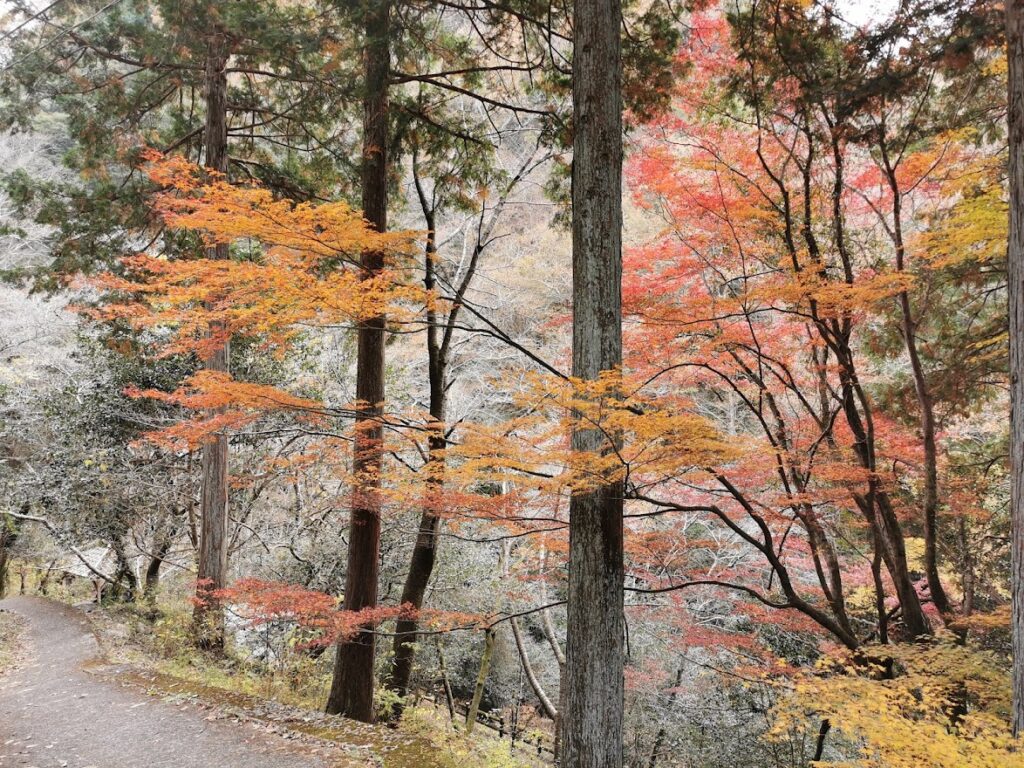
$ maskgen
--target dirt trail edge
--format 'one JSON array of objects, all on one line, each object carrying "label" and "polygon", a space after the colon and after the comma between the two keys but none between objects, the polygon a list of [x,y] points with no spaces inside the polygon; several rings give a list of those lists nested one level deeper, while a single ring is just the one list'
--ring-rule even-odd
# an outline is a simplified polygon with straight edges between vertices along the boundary
[{"label": "dirt trail edge", "polygon": [[257,723],[211,719],[202,709],[156,698],[118,683],[116,675],[91,673],[101,653],[85,617],[74,609],[39,598],[19,597],[0,601],[0,608],[22,615],[30,622],[23,639],[29,648],[20,666],[0,678],[0,767],[51,768],[257,768],[331,768],[364,764],[340,760],[336,755],[316,754],[320,749],[272,734]]}]

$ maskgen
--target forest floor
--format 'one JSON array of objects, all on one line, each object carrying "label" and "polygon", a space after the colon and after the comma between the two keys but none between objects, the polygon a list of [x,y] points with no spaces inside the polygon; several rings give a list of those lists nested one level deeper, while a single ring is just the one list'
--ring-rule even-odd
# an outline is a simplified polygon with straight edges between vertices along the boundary
[{"label": "forest floor", "polygon": [[424,711],[398,729],[358,723],[240,690],[228,676],[213,683],[155,662],[129,639],[117,616],[99,610],[89,613],[48,599],[19,597],[0,602],[0,746],[0,768],[19,766],[39,768],[135,768],[146,766],[241,768],[363,768],[455,768],[469,765],[491,768],[514,768],[535,763],[512,756],[501,742],[469,740]]}]

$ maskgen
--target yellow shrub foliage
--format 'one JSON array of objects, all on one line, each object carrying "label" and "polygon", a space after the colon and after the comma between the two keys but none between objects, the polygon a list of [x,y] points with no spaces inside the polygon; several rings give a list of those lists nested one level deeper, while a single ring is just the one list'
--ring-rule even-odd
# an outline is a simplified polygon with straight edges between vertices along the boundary
[{"label": "yellow shrub foliage", "polygon": [[[1024,751],[1009,731],[1010,683],[1005,661],[992,653],[959,643],[948,633],[927,644],[909,644],[873,647],[859,652],[845,652],[824,658],[813,671],[797,679],[782,697],[778,719],[767,738],[782,739],[796,729],[816,732],[823,719],[831,724],[832,747],[818,764],[851,768],[1024,768]],[[828,759],[835,751],[846,754],[840,759]]]}]

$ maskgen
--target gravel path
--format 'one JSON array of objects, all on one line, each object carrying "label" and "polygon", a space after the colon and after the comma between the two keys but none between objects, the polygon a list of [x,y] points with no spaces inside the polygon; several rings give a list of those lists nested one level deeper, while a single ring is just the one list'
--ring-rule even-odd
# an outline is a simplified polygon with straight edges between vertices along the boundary
[{"label": "gravel path", "polygon": [[339,762],[313,753],[312,749],[269,732],[258,724],[211,719],[200,709],[159,699],[116,682],[116,678],[87,671],[89,662],[100,657],[98,646],[84,616],[76,610],[38,598],[21,597],[0,601],[0,609],[16,612],[30,620],[26,635],[27,657],[20,667],[0,678],[0,768],[162,768],[330,768]]}]

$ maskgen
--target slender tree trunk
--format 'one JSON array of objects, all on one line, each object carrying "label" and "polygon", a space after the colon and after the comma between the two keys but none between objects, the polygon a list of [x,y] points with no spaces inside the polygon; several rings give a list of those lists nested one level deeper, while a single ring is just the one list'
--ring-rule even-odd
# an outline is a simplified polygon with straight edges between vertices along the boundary
[{"label": "slender tree trunk", "polygon": [[134,569],[126,554],[123,540],[117,536],[112,543],[112,548],[115,554],[117,566],[113,580],[113,598],[125,602],[135,602],[138,595],[138,583]]},{"label": "slender tree trunk", "polygon": [[820,725],[816,745],[815,752],[812,758],[812,762],[817,762],[821,760],[823,756],[827,736],[831,729],[831,723],[829,719],[823,719]]},{"label": "slender tree trunk", "polygon": [[56,564],[56,560],[52,560],[48,565],[40,580],[37,585],[37,589],[38,593],[47,596],[49,587],[50,580],[52,576],[54,568]]},{"label": "slender tree trunk", "polygon": [[959,547],[963,555],[963,561],[961,569],[961,579],[962,599],[960,609],[962,615],[967,618],[973,614],[976,588],[975,559],[970,547],[970,540],[968,534],[967,524],[963,516],[960,516],[958,524]]},{"label": "slender tree trunk", "polygon": [[[648,763],[648,768],[656,768],[658,759],[661,755],[667,733],[665,727],[661,725],[656,735]],[[674,704],[677,697],[677,693],[682,680],[683,668],[678,668],[675,678],[674,687],[670,693],[668,699],[670,709]]]},{"label": "slender tree trunk", "polygon": [[[900,291],[898,298],[901,315],[901,329],[907,352],[919,406],[919,416],[924,458],[924,484],[922,497],[925,549],[925,569],[927,582],[933,603],[945,621],[951,617],[952,609],[939,575],[937,542],[938,536],[938,458],[934,404],[918,349],[917,323],[914,319],[908,291]],[[906,249],[904,241],[902,221],[902,192],[883,136],[880,146],[884,166],[892,195],[892,208],[893,220],[892,235],[895,251],[896,268],[899,273],[905,271]]]},{"label": "slender tree trunk", "polygon": [[15,520],[5,515],[0,521],[0,600],[6,596],[8,587],[10,563],[10,550],[17,537],[17,529]]},{"label": "slender tree trunk", "polygon": [[[845,419],[854,437],[854,450],[861,464],[869,473],[868,492],[858,504],[866,520],[876,533],[875,544],[882,547],[882,556],[901,604],[904,625],[912,637],[929,634],[931,630],[907,567],[904,535],[887,495],[879,486],[877,476],[874,419],[871,402],[860,382],[851,341],[853,318],[847,312],[843,317],[826,320],[815,316],[815,322],[839,365]],[[834,166],[834,176],[831,194],[834,243],[843,267],[844,282],[854,285],[854,269],[847,245],[843,200],[843,191],[846,185],[842,130],[838,124],[830,127],[830,145]],[[808,249],[815,253],[815,262],[821,266],[812,227],[804,228]],[[810,191],[811,179],[805,168],[805,190]]]},{"label": "slender tree trunk", "polygon": [[511,618],[510,622],[515,642],[523,671],[535,695],[540,702],[547,716],[553,721],[557,721],[559,713],[554,703],[541,684],[536,674],[524,643],[519,625],[516,618]]},{"label": "slender tree trunk", "polygon": [[[383,433],[380,420],[384,398],[385,318],[380,316],[364,320],[358,328],[356,397],[358,402],[353,464],[355,483],[351,513],[344,604],[345,610],[356,611],[377,606],[380,533],[380,473],[383,455]],[[387,229],[387,196],[388,170],[386,152],[389,134],[388,80],[390,69],[390,0],[368,0],[365,7],[363,152],[362,165],[362,208],[365,219],[380,233]],[[373,699],[375,643],[372,628],[366,627],[355,636],[338,643],[334,674],[326,711],[371,723],[375,716]],[[361,256],[361,268],[365,278],[373,277],[384,268],[384,253],[368,251]]]},{"label": "slender tree trunk", "polygon": [[454,696],[448,675],[447,666],[441,639],[437,637],[436,647],[439,671],[441,676],[441,680],[445,696],[446,704],[451,720],[454,721],[455,715],[455,705]]},{"label": "slender tree trunk", "polygon": [[470,734],[476,721],[493,654],[497,628],[491,627],[486,630],[484,648],[482,653],[480,665],[472,699],[466,715],[466,733]]},{"label": "slender tree trunk", "polygon": [[876,510],[883,558],[894,584],[901,606],[903,623],[911,637],[930,635],[932,631],[915,586],[910,574],[906,552],[904,535],[888,494],[877,488],[875,481],[870,481],[874,487],[872,494],[875,499],[874,506]]},{"label": "slender tree trunk", "polygon": [[159,540],[156,551],[152,555],[144,576],[143,587],[143,593],[146,601],[152,605],[155,605],[159,588],[161,567],[171,547],[174,531],[165,531]]},{"label": "slender tree trunk", "polygon": [[900,295],[900,303],[903,320],[903,333],[909,356],[920,410],[920,425],[922,436],[925,475],[922,502],[925,548],[925,570],[932,601],[944,619],[949,619],[952,610],[939,574],[937,545],[938,533],[938,457],[933,399],[927,384],[917,348],[916,333],[916,324],[912,317],[908,294],[903,291]]},{"label": "slender tree trunk", "polygon": [[[445,432],[449,350],[460,308],[460,301],[471,285],[479,259],[513,189],[532,169],[532,155],[509,183],[493,209],[488,223],[484,223],[482,210],[478,239],[447,316],[442,316],[430,305],[426,310],[428,366],[430,401],[429,412],[433,427],[428,439],[429,455],[426,471],[426,497],[407,577],[403,589],[402,602],[420,610],[434,568],[442,523],[441,510],[446,468],[444,452],[448,444]],[[388,688],[402,698],[407,696],[414,662],[417,622],[414,617],[397,621],[393,663],[388,679]],[[413,179],[427,227],[424,267],[424,287],[430,293],[436,288],[436,224],[434,203],[429,200],[418,173],[417,153],[414,147],[412,157]],[[400,700],[393,713],[396,718],[401,715],[402,705]]]},{"label": "slender tree trunk", "polygon": [[[429,452],[426,469],[426,498],[400,603],[419,610],[422,606],[435,563],[441,523],[438,508],[443,491],[445,467],[446,371],[447,367],[446,350],[442,348],[441,335],[436,310],[427,308],[427,343],[431,430],[428,440]],[[418,620],[414,617],[400,619],[396,624],[396,635],[393,646],[394,657],[387,685],[400,699],[392,713],[395,718],[400,717],[403,707],[402,700],[408,694],[415,654]],[[428,228],[424,267],[424,284],[427,291],[435,289],[434,262],[436,255],[436,226],[432,210],[427,204],[418,185]]]},{"label": "slender tree trunk", "polygon": [[[409,570],[402,593],[401,603],[419,610],[422,606],[434,565],[441,519],[429,510],[422,514]],[[417,618],[400,618],[396,624],[396,636],[394,640],[394,658],[387,684],[389,689],[402,698],[408,694],[414,659],[418,624]],[[400,716],[402,709],[402,701],[396,704],[394,715]]]},{"label": "slender tree trunk", "polygon": [[[559,675],[557,712],[554,724],[554,736],[553,755],[555,764],[560,766],[561,733],[565,710],[565,672],[566,656],[557,637],[549,609],[540,610],[541,623],[546,638],[558,664]],[[548,602],[545,580],[547,550],[542,539],[540,558],[541,564],[541,600],[544,605]]]},{"label": "slender tree trunk", "polygon": [[[621,365],[621,227],[622,106],[621,87],[621,0],[577,0],[574,7],[572,219],[573,261],[573,375],[585,380],[596,380],[603,371],[613,371]],[[561,761],[566,768],[619,768],[623,760],[624,645],[623,482],[611,480],[601,487],[578,491],[571,497],[567,616],[565,715],[561,733]],[[571,439],[574,450],[599,453],[614,449],[600,431],[576,426]]]},{"label": "slender tree trunk", "polygon": [[9,552],[6,547],[6,543],[2,541],[4,533],[0,532],[0,599],[6,598],[9,574]]},{"label": "slender tree trunk", "polygon": [[1013,624],[1013,728],[1016,736],[1024,729],[1024,0],[1005,0],[1009,74],[1009,157],[1010,213],[1008,252],[1009,339],[1010,347],[1011,413],[1010,458],[1012,526],[1012,564],[1011,569]]},{"label": "slender tree trunk", "polygon": [[[218,434],[202,447],[201,502],[201,519],[194,626],[197,645],[207,650],[222,651],[224,644],[224,623],[222,606],[212,592],[226,587],[228,562],[228,439],[226,434]],[[205,77],[206,101],[205,166],[218,173],[226,173],[228,165],[227,130],[227,88],[226,67],[228,59],[227,39],[221,30],[214,30],[209,38]],[[229,370],[229,340],[225,339],[203,363],[207,370],[225,372]],[[207,259],[225,259],[229,256],[227,243],[207,249]],[[216,336],[219,329],[211,327],[211,332]]]}]

